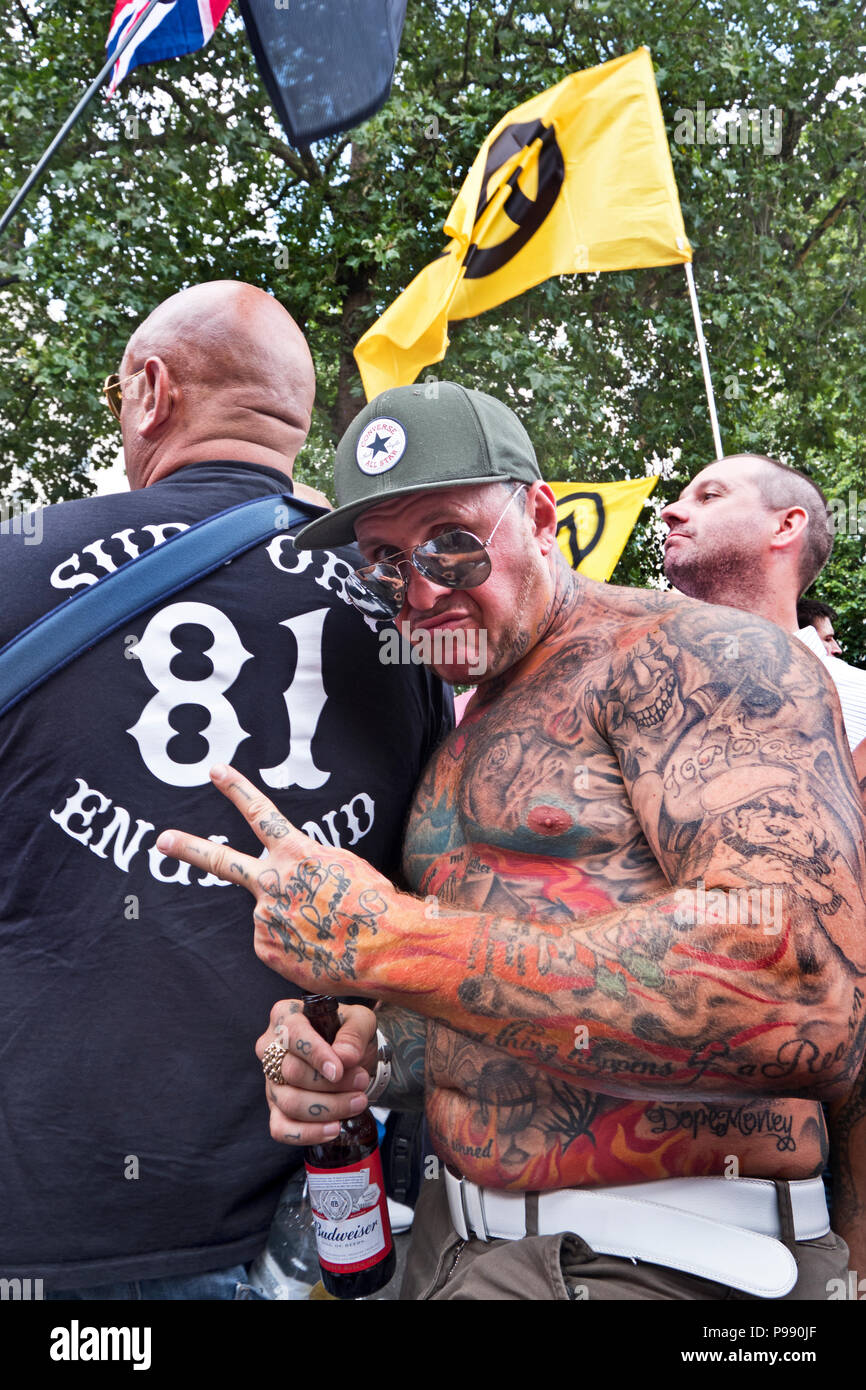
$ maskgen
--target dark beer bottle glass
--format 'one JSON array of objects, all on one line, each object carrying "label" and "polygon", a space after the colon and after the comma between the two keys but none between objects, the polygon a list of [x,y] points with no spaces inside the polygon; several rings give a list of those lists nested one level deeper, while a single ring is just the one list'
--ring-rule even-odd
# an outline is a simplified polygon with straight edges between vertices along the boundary
[{"label": "dark beer bottle glass", "polygon": [[[367,1109],[357,1116],[342,1120],[339,1136],[325,1143],[305,1147],[304,1153],[315,1234],[324,1288],[340,1299],[365,1298],[385,1285],[394,1274],[395,1260],[375,1119]],[[339,1030],[338,999],[325,995],[307,995],[304,1002],[304,1014],[318,1034],[330,1045]]]}]

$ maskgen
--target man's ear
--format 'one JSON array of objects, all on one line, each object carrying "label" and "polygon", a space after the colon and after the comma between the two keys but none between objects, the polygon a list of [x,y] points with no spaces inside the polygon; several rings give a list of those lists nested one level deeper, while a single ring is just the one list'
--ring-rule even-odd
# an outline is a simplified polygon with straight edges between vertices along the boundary
[{"label": "man's ear", "polygon": [[527,496],[527,511],[533,524],[535,534],[539,542],[542,554],[547,555],[556,545],[557,511],[555,497],[549,485],[543,481],[531,484]]},{"label": "man's ear", "polygon": [[770,541],[770,549],[781,550],[786,549],[801,538],[808,526],[809,518],[808,512],[805,508],[798,506],[777,512],[775,529]]},{"label": "man's ear", "polygon": [[179,389],[173,381],[166,365],[160,357],[152,356],[146,360],[143,374],[136,383],[141,394],[141,411],[137,424],[138,434],[149,440],[162,429],[171,414],[174,402],[173,398]]}]

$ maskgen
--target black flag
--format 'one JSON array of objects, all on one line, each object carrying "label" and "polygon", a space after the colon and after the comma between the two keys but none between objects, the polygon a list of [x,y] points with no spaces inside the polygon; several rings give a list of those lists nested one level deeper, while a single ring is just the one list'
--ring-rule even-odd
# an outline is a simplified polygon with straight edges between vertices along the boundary
[{"label": "black flag", "polygon": [[358,125],[380,109],[389,96],[406,9],[406,0],[283,0],[240,0],[240,8],[257,63],[275,112],[292,144],[303,149],[314,141]]}]

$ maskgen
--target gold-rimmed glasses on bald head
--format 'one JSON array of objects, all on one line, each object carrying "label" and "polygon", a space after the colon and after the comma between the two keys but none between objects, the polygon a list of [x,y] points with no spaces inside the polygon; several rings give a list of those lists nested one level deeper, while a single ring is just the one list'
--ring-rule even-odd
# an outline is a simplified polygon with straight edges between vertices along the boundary
[{"label": "gold-rimmed glasses on bald head", "polygon": [[102,389],[110,409],[115,418],[120,422],[121,414],[122,389],[130,381],[141,375],[147,369],[143,368],[122,379],[117,373],[110,374],[106,379]]}]

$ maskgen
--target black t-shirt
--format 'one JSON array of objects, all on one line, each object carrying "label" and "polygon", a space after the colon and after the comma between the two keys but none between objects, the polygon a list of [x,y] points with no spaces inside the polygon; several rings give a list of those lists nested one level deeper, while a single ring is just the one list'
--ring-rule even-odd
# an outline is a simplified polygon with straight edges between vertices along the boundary
[{"label": "black t-shirt", "polygon": [[[252,1258],[263,1243],[285,1174],[297,1155],[270,1138],[261,1069],[252,1049],[275,1001],[298,992],[254,957],[251,896],[157,853],[156,834],[172,825],[260,855],[262,847],[234,807],[208,781],[211,764],[229,761],[265,791],[293,822],[321,841],[353,849],[388,874],[395,874],[409,798],[434,747],[451,725],[451,695],[421,667],[382,664],[375,630],[344,598],[344,575],[360,561],[357,550],[297,552],[283,532],[118,629],[45,683],[0,720],[0,1276],[42,1277],[50,1288],[199,1272]],[[43,534],[0,534],[0,645],[88,583],[196,521],[247,499],[291,489],[276,470],[231,462],[191,464],[143,491],[60,504],[39,513]]]}]

